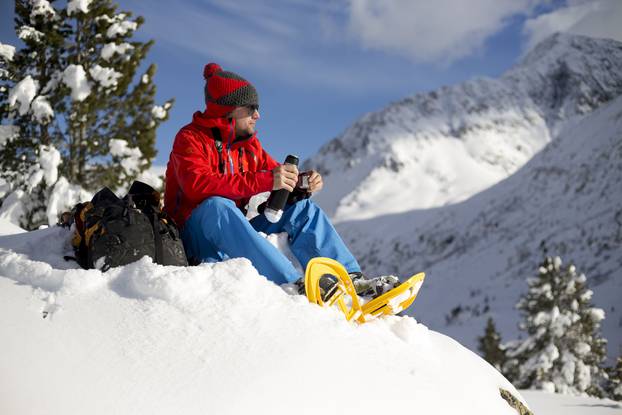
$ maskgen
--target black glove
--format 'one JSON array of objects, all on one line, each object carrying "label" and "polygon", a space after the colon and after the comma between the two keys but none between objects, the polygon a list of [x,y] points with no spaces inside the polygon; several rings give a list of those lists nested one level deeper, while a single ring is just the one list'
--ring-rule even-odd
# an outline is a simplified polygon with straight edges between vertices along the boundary
[{"label": "black glove", "polygon": [[297,202],[306,199],[308,199],[311,195],[312,194],[305,189],[299,189],[297,186],[290,194],[287,201],[287,204],[293,204]]}]

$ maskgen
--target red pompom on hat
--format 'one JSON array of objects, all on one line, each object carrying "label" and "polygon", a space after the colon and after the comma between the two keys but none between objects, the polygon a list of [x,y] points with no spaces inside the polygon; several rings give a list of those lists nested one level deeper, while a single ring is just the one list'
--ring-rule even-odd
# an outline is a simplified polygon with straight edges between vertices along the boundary
[{"label": "red pompom on hat", "polygon": [[222,68],[218,64],[214,63],[210,63],[206,65],[205,65],[203,73],[204,78],[206,81],[217,72],[222,72]]},{"label": "red pompom on hat", "polygon": [[235,73],[222,70],[221,66],[215,63],[209,63],[204,68],[203,75],[206,82],[204,91],[205,95],[206,108],[205,115],[211,118],[225,117],[238,106],[246,106],[251,105],[258,106],[258,95],[256,90],[252,84]]}]

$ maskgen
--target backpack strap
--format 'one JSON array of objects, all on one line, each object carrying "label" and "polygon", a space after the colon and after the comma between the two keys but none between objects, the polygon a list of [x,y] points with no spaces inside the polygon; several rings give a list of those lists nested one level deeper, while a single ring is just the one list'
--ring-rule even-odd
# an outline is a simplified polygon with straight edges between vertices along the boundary
[{"label": "backpack strap", "polygon": [[239,147],[238,154],[238,160],[239,168],[239,172],[242,173],[244,172],[243,159],[244,149],[243,147]]},{"label": "backpack strap", "polygon": [[225,163],[222,155],[223,149],[222,138],[220,130],[216,127],[211,128],[211,129],[215,145],[218,152],[218,160],[219,158],[218,164],[219,172],[223,174],[225,173]]},{"label": "backpack strap", "polygon": [[157,213],[153,211],[151,220],[152,220],[153,229],[155,246],[155,254],[156,258],[155,259],[156,263],[163,263],[163,244],[161,230],[161,225],[159,217]]}]

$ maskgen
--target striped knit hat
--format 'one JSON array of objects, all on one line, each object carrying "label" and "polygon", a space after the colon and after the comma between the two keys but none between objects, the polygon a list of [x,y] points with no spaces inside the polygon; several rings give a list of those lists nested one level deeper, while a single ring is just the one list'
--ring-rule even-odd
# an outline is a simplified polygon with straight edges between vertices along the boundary
[{"label": "striped knit hat", "polygon": [[242,106],[253,105],[258,106],[258,95],[256,90],[253,85],[243,78],[233,72],[223,71],[219,65],[214,63],[209,63],[204,68],[203,74],[206,82],[205,87],[206,116],[212,118],[224,117],[237,107]]}]

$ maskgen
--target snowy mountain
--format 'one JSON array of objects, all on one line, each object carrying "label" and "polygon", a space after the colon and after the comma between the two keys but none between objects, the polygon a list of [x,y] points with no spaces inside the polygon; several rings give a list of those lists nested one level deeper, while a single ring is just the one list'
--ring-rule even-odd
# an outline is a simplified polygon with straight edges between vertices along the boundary
[{"label": "snowy mountain", "polygon": [[545,40],[524,57],[522,61],[499,79],[478,79],[407,98],[375,113],[367,114],[339,136],[321,148],[318,154],[306,161],[305,166],[319,169],[325,176],[325,188],[316,198],[336,222],[370,218],[385,214],[438,207],[461,201],[509,176],[530,159],[548,143],[556,139],[565,122],[588,113],[622,93],[622,44],[614,41],[589,38],[575,35],[557,34]]},{"label": "snowy mountain", "polygon": [[[499,81],[481,80],[446,89],[449,98],[475,84],[481,88],[468,96],[480,94],[484,85],[498,85],[499,106],[487,108],[482,112],[464,110],[466,103],[450,115],[445,105],[442,113],[445,120],[459,120],[467,125],[461,138],[451,139],[439,131],[422,140],[420,130],[402,138],[401,149],[412,148],[413,158],[393,170],[403,190],[401,194],[392,198],[391,192],[397,184],[389,176],[390,167],[375,167],[374,172],[359,182],[352,194],[329,206],[337,206],[338,228],[369,274],[394,273],[405,276],[426,270],[428,277],[413,311],[417,318],[474,348],[476,336],[482,335],[487,316],[493,316],[507,341],[517,337],[518,312],[513,307],[527,287],[525,279],[534,275],[544,252],[574,263],[588,278],[588,284],[594,291],[593,303],[608,314],[602,326],[610,357],[619,355],[622,339],[622,176],[622,56],[622,45],[616,42],[557,35],[545,41]],[[407,212],[386,214],[392,203],[401,203],[414,195],[433,196],[437,202],[412,207]],[[352,197],[365,188],[383,204],[366,212],[350,214],[350,208],[367,209],[366,201]],[[387,126],[366,124],[378,140],[382,136],[387,147],[395,150],[395,135],[381,135]],[[434,154],[437,165],[443,165],[443,174],[423,169],[421,154]],[[366,118],[386,117],[408,107],[403,103]],[[376,157],[393,157],[396,153],[377,148]],[[479,154],[468,152],[468,143],[481,143]],[[494,177],[510,176],[496,184],[484,182]],[[365,162],[359,160],[351,170],[360,173]],[[404,177],[404,171],[419,171],[423,176]],[[458,198],[455,190],[465,186],[470,190]],[[330,174],[326,181],[330,183],[331,174],[348,176],[348,169]],[[344,154],[344,150],[335,152],[331,164]],[[362,123],[345,133],[351,141],[356,137],[350,133]],[[423,94],[411,102],[426,102]],[[465,198],[479,187],[488,188]],[[428,122],[422,119],[415,121],[419,127]],[[408,111],[423,111],[418,104]],[[514,102],[508,99],[512,90],[516,95]],[[318,159],[328,162],[328,157],[319,154]],[[437,101],[447,99],[439,91]],[[483,172],[497,172],[486,176],[477,176]],[[521,167],[521,157],[529,161]],[[509,136],[499,135],[504,128]],[[474,124],[476,118],[487,121]],[[542,136],[533,135],[540,128]]]},{"label": "snowy mountain", "polygon": [[0,355],[0,413],[5,414],[269,414],[354,414],[403,413],[416,409],[424,413],[516,414],[498,393],[501,387],[524,399],[492,366],[447,336],[431,331],[411,317],[389,317],[359,326],[346,321],[336,309],[322,309],[297,294],[293,296],[258,274],[246,258],[192,267],[165,267],[152,263],[148,258],[106,271],[76,269],[76,264],[62,260],[70,245],[71,231],[58,227],[13,235],[14,226],[0,220]]}]

